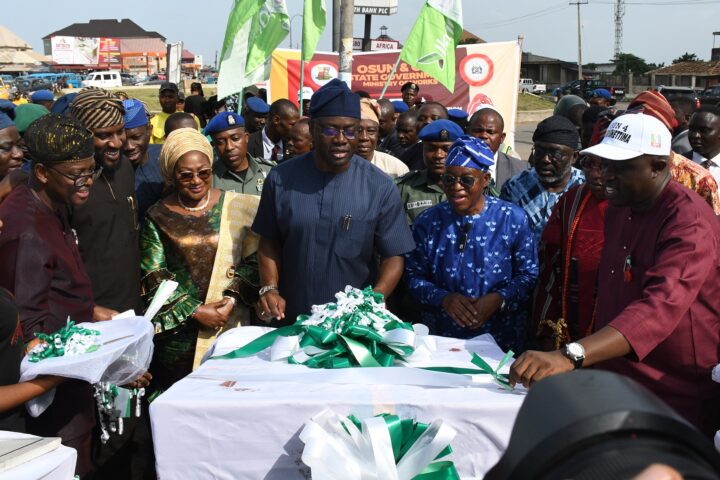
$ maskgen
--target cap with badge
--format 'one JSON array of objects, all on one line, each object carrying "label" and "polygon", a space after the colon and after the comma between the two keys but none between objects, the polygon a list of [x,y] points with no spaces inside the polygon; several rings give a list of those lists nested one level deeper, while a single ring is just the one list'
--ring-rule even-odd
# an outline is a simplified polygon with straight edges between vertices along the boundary
[{"label": "cap with badge", "polygon": [[32,93],[31,98],[31,102],[49,102],[54,101],[54,95],[50,90],[44,89],[43,90],[39,90]]},{"label": "cap with badge", "polygon": [[270,107],[267,103],[260,98],[255,96],[247,97],[246,104],[248,110],[258,115],[266,115],[269,113]]},{"label": "cap with badge", "polygon": [[244,127],[245,121],[243,117],[236,113],[226,111],[218,114],[212,118],[205,128],[204,133],[207,135],[212,135],[228,130]]},{"label": "cap with badge", "polygon": [[649,155],[666,156],[670,154],[672,138],[670,132],[662,122],[652,116],[643,114],[626,114],[618,117],[608,126],[606,134],[602,142],[582,151],[581,154],[591,154],[609,160],[621,161],[635,158],[645,154]]},{"label": "cap with badge", "polygon": [[433,122],[427,125],[419,132],[418,137],[420,140],[432,142],[454,142],[464,134],[463,130],[453,121],[442,119]]},{"label": "cap with badge", "polygon": [[401,88],[401,92],[405,92],[407,90],[411,89],[415,91],[415,92],[419,92],[419,87],[416,83],[412,82],[406,82]]},{"label": "cap with badge", "polygon": [[494,158],[494,154],[488,145],[482,140],[472,136],[466,135],[461,135],[453,144],[448,152],[445,163],[447,168],[454,166],[477,169],[487,173],[490,167],[495,163]]},{"label": "cap with badge", "polygon": [[404,102],[400,100],[395,100],[391,102],[394,108],[396,113],[400,114],[405,112],[409,110],[409,106]]}]

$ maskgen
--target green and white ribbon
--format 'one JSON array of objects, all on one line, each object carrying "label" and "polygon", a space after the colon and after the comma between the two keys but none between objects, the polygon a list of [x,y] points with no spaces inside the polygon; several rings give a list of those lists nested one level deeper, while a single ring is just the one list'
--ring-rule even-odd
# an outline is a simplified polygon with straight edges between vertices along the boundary
[{"label": "green and white ribbon", "polygon": [[300,434],[300,438],[305,444],[301,460],[312,469],[313,480],[341,479],[346,480],[456,480],[460,478],[452,461],[445,459],[452,451],[450,444],[457,432],[441,420],[436,420],[429,424],[420,423],[410,419],[402,419],[395,415],[383,414],[360,421],[355,416],[341,417],[327,408],[308,421]]},{"label": "green and white ribbon", "polygon": [[279,328],[260,337],[241,348],[220,356],[210,357],[214,359],[243,358],[253,356],[271,346],[271,360],[303,365],[314,368],[382,367],[405,363],[409,357],[429,356],[433,344],[426,337],[427,329],[421,325],[415,327],[401,320],[385,308],[382,294],[374,293],[369,286],[363,290],[347,286],[344,291],[336,294],[336,302],[313,306],[311,315],[300,315],[294,325]]},{"label": "green and white ribbon", "polygon": [[77,355],[94,351],[100,347],[99,338],[100,332],[98,331],[78,327],[68,317],[66,326],[54,333],[50,334],[39,333],[35,336],[41,340],[28,354],[28,360],[31,362],[38,362],[43,359],[56,357]]}]

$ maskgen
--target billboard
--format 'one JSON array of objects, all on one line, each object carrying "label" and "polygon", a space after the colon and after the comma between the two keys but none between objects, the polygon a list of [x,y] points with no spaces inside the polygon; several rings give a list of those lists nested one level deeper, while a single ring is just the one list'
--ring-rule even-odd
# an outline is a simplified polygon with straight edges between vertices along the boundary
[{"label": "billboard", "polygon": [[398,4],[398,0],[356,0],[354,3],[354,14],[377,15],[391,15],[397,13]]},{"label": "billboard", "polygon": [[[460,108],[472,114],[484,104],[492,104],[504,118],[508,136],[506,143],[512,145],[518,93],[517,85],[520,73],[520,48],[516,41],[458,46],[455,52],[457,71],[454,93],[450,93],[445,87],[432,77],[401,61],[386,91],[385,98],[392,100],[401,100],[400,87],[407,82],[414,82],[420,87],[419,96],[439,102],[449,108]],[[352,67],[352,90],[365,90],[373,97],[378,99],[400,53],[396,51],[354,53]],[[273,53],[270,80],[270,93],[273,101],[283,97],[296,102],[299,88],[300,54],[298,50],[278,50]],[[305,62],[305,85],[316,90],[333,78],[338,76],[338,55],[333,53],[316,53],[310,62]]]},{"label": "billboard", "polygon": [[55,36],[51,38],[51,46],[52,58],[55,63],[63,65],[95,65],[102,64],[111,67],[115,66],[119,68],[121,66],[120,47],[120,40],[116,38],[96,37],[81,37]]}]

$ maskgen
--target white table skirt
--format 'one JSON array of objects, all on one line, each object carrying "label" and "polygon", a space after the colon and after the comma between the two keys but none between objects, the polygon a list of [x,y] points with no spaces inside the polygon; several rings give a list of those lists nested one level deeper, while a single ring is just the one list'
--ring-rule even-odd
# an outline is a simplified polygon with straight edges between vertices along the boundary
[{"label": "white table skirt", "polygon": [[[459,432],[452,444],[454,452],[452,458],[462,479],[480,479],[497,461],[508,443],[513,423],[524,397],[524,390],[508,392],[495,385],[487,375],[476,376],[472,383],[464,376],[451,376],[471,386],[431,387],[397,383],[411,383],[409,369],[402,367],[375,369],[313,370],[302,366],[270,362],[267,350],[253,358],[206,361],[196,372],[180,381],[153,402],[150,409],[158,475],[160,480],[185,479],[189,478],[289,480],[309,478],[308,469],[300,460],[304,444],[297,438],[305,422],[326,407],[342,415],[354,414],[362,418],[386,412],[427,422],[441,417]],[[503,355],[490,336],[484,335],[471,340],[436,337],[438,348],[426,365],[471,367],[469,351],[477,352],[494,368]],[[223,353],[245,344],[269,329],[258,327],[245,327],[228,333],[217,342],[216,352]]]},{"label": "white table skirt", "polygon": [[[61,445],[57,449],[40,456],[4,472],[0,473],[0,477],[4,480],[70,480],[74,478],[74,473],[76,465],[77,453],[75,449]],[[4,431],[0,431],[0,440],[23,438],[32,438],[35,436],[26,434]]]}]

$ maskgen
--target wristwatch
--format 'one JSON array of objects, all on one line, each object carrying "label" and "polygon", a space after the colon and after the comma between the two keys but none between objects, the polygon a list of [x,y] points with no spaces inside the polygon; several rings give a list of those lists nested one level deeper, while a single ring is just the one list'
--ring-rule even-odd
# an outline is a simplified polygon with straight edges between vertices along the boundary
[{"label": "wristwatch", "polygon": [[562,351],[565,356],[572,361],[575,369],[578,369],[582,367],[585,357],[585,350],[581,343],[573,342],[566,345]]},{"label": "wristwatch", "polygon": [[269,284],[271,285],[266,285],[260,288],[259,293],[260,298],[262,296],[268,292],[274,290],[274,291],[278,291],[278,289],[277,285]]}]

